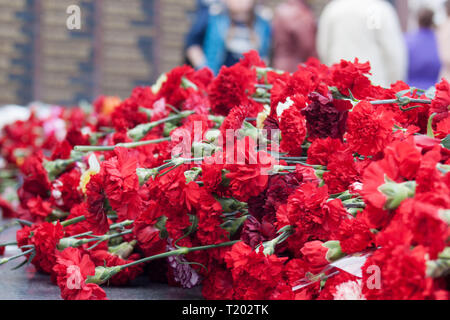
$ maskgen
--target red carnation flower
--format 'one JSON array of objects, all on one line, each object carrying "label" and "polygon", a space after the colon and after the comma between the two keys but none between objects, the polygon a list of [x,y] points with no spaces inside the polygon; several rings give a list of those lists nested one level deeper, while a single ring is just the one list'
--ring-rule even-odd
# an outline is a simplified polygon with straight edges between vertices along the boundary
[{"label": "red carnation flower", "polygon": [[237,64],[231,67],[222,67],[219,74],[209,87],[209,96],[211,103],[211,108],[214,113],[226,116],[235,107],[241,105],[251,105],[252,103],[248,97],[255,92],[254,84],[256,83],[256,72]]},{"label": "red carnation flower", "polygon": [[[378,250],[371,256],[367,260],[362,270],[363,278],[363,283],[368,284],[363,287],[363,292],[368,300],[416,300],[433,299],[434,295],[433,282],[432,278],[426,276],[426,252],[423,247],[419,246],[411,250],[409,245],[399,245],[394,247],[384,247]],[[378,267],[379,273],[375,274]]]},{"label": "red carnation flower", "polygon": [[306,137],[306,122],[305,118],[301,114],[300,110],[293,106],[283,112],[281,116],[280,126],[282,138],[280,148],[282,152],[287,152],[293,156],[298,156],[302,155],[302,146],[303,142]]},{"label": "red carnation flower", "polygon": [[310,183],[306,183],[302,185],[289,197],[287,205],[288,217],[290,224],[296,227],[297,232],[303,236],[305,240],[311,237],[322,239],[327,236],[323,228],[326,221],[326,213],[321,208],[328,198],[328,188],[325,186],[319,188],[316,184]]},{"label": "red carnation flower", "polygon": [[367,156],[372,156],[382,151],[391,140],[392,136],[393,122],[393,115],[380,108],[376,108],[366,101],[358,103],[350,113],[348,118],[347,125],[348,129],[347,134],[347,140],[352,151],[357,152],[362,155]]},{"label": "red carnation flower", "polygon": [[313,274],[320,272],[325,266],[329,264],[329,262],[326,258],[326,255],[329,249],[323,246],[323,241],[311,241],[304,244],[303,248],[301,250],[302,255],[303,253],[304,261],[308,264],[308,268]]},{"label": "red carnation flower", "polygon": [[47,172],[44,168],[42,164],[43,158],[41,155],[34,155],[25,159],[25,163],[20,167],[24,180],[22,188],[26,191],[33,194],[38,195],[45,199],[48,197],[48,193],[50,189],[50,183]]},{"label": "red carnation flower", "polygon": [[166,250],[167,242],[166,240],[161,238],[160,234],[160,230],[156,228],[156,224],[161,213],[157,210],[158,206],[157,202],[151,200],[151,201],[146,204],[146,209],[141,212],[138,217],[135,221],[133,231],[134,234],[138,243],[139,248],[144,252],[145,256],[150,256],[162,253]]},{"label": "red carnation flower", "polygon": [[450,85],[446,79],[442,79],[440,83],[436,85],[436,93],[435,97],[432,102],[430,110],[430,114],[437,113],[437,114],[433,120],[434,123],[437,123],[444,119],[449,117],[450,99]]},{"label": "red carnation flower", "polygon": [[70,171],[63,174],[56,180],[52,182],[51,197],[52,203],[64,211],[69,211],[74,206],[78,204],[82,201],[82,194],[79,189],[80,180],[81,174],[79,170],[75,169]]},{"label": "red carnation flower", "polygon": [[141,200],[138,193],[139,185],[139,179],[136,172],[137,166],[137,159],[133,156],[131,151],[126,148],[119,147],[114,150],[116,157],[111,158],[103,163],[104,175],[103,188],[112,208],[116,211],[120,220],[129,219],[135,219],[140,210]]},{"label": "red carnation flower", "polygon": [[56,275],[57,283],[61,291],[62,298],[66,300],[106,300],[106,293],[96,284],[86,284],[87,276],[95,276],[95,265],[90,258],[88,254],[82,254],[81,250],[74,248],[68,248],[63,251],[57,253],[56,262],[53,269]]},{"label": "red carnation flower", "polygon": [[390,181],[398,183],[414,180],[419,168],[421,159],[421,155],[418,149],[414,145],[411,140],[407,141],[397,141],[390,145],[384,150],[385,156],[382,160],[371,163],[365,170],[363,176],[363,189],[361,193],[367,203],[376,208],[385,209],[387,198],[386,194],[380,191],[379,187]]},{"label": "red carnation flower", "polygon": [[85,214],[87,222],[92,226],[95,233],[103,234],[109,230],[109,226],[107,216],[107,208],[106,197],[104,189],[104,175],[102,172],[91,177],[89,182],[86,186],[87,204],[87,210]]},{"label": "red carnation flower", "polygon": [[343,192],[348,189],[351,184],[359,180],[359,174],[355,164],[355,161],[351,153],[344,151],[339,151],[334,153],[330,156],[328,160],[327,171],[323,175],[323,179],[328,186],[331,194]]},{"label": "red carnation flower", "polygon": [[33,221],[42,222],[52,213],[52,209],[51,204],[49,201],[43,201],[41,197],[37,196],[39,197],[29,199],[26,203],[26,206],[31,216]]},{"label": "red carnation flower", "polygon": [[266,256],[262,252],[255,252],[252,248],[241,242],[233,246],[231,250],[226,253],[225,260],[232,273],[235,294],[234,299],[258,300],[268,299],[271,295],[273,290],[282,279],[283,265],[287,258],[279,258],[274,255]]},{"label": "red carnation flower", "polygon": [[249,110],[245,107],[242,105],[238,105],[232,109],[221,125],[220,130],[222,134],[223,139],[225,140],[227,136],[226,134],[227,130],[231,130],[233,131],[233,135],[234,137],[234,132],[239,129],[241,129],[243,123],[248,115]]},{"label": "red carnation flower", "polygon": [[[251,138],[247,137],[245,139],[237,141],[235,149],[236,155],[235,162],[232,164],[225,164],[224,169],[228,171],[225,178],[229,179],[229,188],[233,196],[240,201],[247,201],[250,197],[257,196],[266,188],[268,180],[268,173],[271,169],[275,161],[270,155],[262,151],[256,152],[256,144]],[[244,160],[244,163],[237,163],[237,160]]]},{"label": "red carnation flower", "polygon": [[337,87],[340,93],[344,95],[349,96],[350,94],[349,90],[357,99],[361,99],[365,98],[365,93],[368,88],[371,87],[371,83],[367,76],[370,75],[371,66],[369,62],[361,64],[357,58],[352,62],[343,60],[338,64],[333,65],[331,69],[332,74],[331,76],[333,85]]},{"label": "red carnation flower", "polygon": [[[35,256],[32,261],[32,264],[40,271],[50,274],[56,261],[55,253],[60,240],[64,237],[64,232],[63,228],[59,222],[55,224],[44,222],[45,223],[36,224],[31,227],[25,227],[17,232],[16,236],[18,245],[20,247],[27,245],[33,245],[35,249]],[[22,249],[24,252],[30,249]]]},{"label": "red carnation flower", "polygon": [[205,299],[212,300],[232,300],[234,292],[233,291],[233,280],[230,271],[221,267],[215,267],[202,282],[202,293]]},{"label": "red carnation flower", "polygon": [[194,69],[189,66],[185,65],[174,68],[166,74],[167,79],[162,85],[160,89],[157,94],[157,100],[165,97],[167,104],[174,106],[177,108],[181,107],[182,104],[187,98],[194,89],[190,87],[185,88],[182,84],[182,80],[187,80],[192,82],[193,78],[192,77],[195,73]]},{"label": "red carnation flower", "polygon": [[115,108],[111,116],[112,121],[114,126],[117,131],[125,131],[133,128],[140,124],[144,123],[148,121],[148,117],[145,113],[138,111],[141,106],[137,100],[136,102],[133,98],[129,98],[121,103],[118,107]]},{"label": "red carnation flower", "polygon": [[308,156],[307,161],[308,164],[318,165],[322,165],[327,166],[329,159],[332,155],[338,151],[344,150],[344,146],[340,139],[333,139],[329,137],[323,139],[316,139],[312,142],[310,147],[309,147],[307,152]]},{"label": "red carnation flower", "polygon": [[374,239],[373,235],[369,228],[363,220],[358,218],[354,219],[344,219],[340,225],[340,230],[338,236],[339,241],[343,252],[349,254],[360,252],[370,246]]}]

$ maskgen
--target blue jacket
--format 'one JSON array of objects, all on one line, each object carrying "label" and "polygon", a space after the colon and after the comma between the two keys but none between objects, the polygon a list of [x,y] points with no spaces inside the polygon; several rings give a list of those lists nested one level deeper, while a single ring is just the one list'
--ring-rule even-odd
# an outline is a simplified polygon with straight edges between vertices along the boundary
[{"label": "blue jacket", "polygon": [[[210,15],[204,45],[204,50],[206,57],[208,67],[216,74],[218,73],[226,58],[226,54],[225,39],[231,23],[229,16],[225,12],[215,15]],[[269,56],[271,45],[271,25],[269,21],[257,15],[254,24],[254,29],[261,42],[260,47],[258,51],[261,57],[267,59]]]}]

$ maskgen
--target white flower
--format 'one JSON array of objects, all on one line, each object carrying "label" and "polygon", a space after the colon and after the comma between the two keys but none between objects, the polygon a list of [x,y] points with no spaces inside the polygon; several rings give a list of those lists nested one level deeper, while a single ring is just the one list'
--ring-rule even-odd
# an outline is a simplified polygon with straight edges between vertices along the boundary
[{"label": "white flower", "polygon": [[336,287],[336,292],[333,294],[334,300],[366,300],[362,292],[362,283],[361,279],[356,281],[349,281],[342,283],[337,286]]}]

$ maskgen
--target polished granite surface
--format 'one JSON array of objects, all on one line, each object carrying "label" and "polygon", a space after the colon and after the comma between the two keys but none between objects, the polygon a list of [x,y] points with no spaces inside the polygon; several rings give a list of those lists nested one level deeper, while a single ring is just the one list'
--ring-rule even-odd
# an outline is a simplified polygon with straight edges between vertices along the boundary
[{"label": "polished granite surface", "polygon": [[[61,299],[59,288],[51,283],[49,276],[36,273],[33,266],[24,267],[17,270],[10,270],[23,260],[18,259],[0,267],[0,300],[50,300]],[[145,277],[141,277],[132,282],[128,287],[104,287],[108,297],[111,300],[193,300],[202,299],[201,294],[201,288],[185,289],[170,287],[168,285],[157,283],[152,283]],[[15,229],[10,229],[0,234],[0,243],[8,242],[15,239]],[[7,247],[5,257],[14,255],[21,251],[16,247]]]}]

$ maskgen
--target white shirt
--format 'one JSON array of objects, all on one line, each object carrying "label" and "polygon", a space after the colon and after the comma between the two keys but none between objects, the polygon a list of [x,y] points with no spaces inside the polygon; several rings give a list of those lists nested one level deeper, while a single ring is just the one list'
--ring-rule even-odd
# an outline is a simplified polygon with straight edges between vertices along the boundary
[{"label": "white shirt", "polygon": [[386,87],[399,80],[405,80],[407,71],[407,50],[397,13],[390,3],[382,0],[335,0],[326,6],[320,18],[317,43],[319,55],[323,63],[328,64],[338,63],[342,59],[353,61],[357,57],[362,63],[369,61],[372,67],[372,83]]}]

